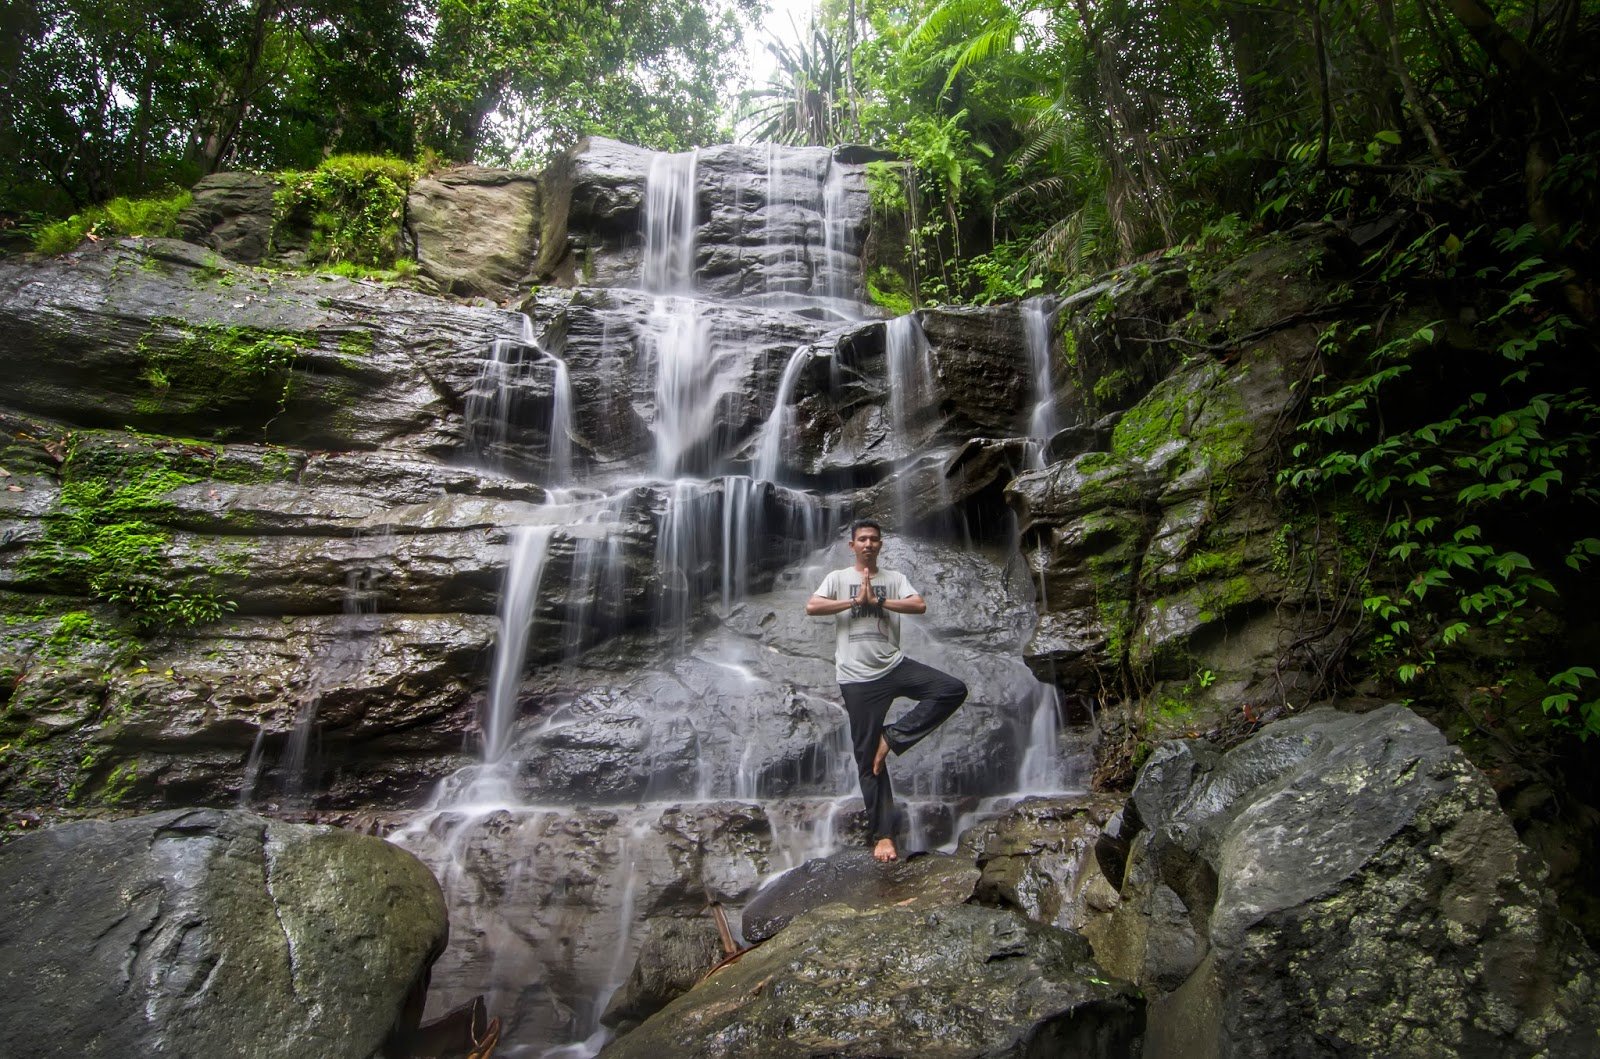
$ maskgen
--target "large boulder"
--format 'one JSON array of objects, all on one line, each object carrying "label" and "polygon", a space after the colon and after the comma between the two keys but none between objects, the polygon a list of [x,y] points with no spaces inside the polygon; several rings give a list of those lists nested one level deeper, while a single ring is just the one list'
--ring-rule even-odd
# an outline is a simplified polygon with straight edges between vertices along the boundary
[{"label": "large boulder", "polygon": [[1114,909],[1121,902],[1115,888],[1100,869],[1095,853],[1097,840],[1123,802],[1121,797],[1108,794],[1027,798],[999,816],[978,822],[960,836],[959,854],[973,859],[981,874],[975,890],[978,900],[1002,907],[1015,907],[1036,921],[1081,931],[1095,918]]},{"label": "large boulder", "polygon": [[725,955],[717,927],[705,916],[691,918],[667,917],[651,921],[630,975],[608,1003],[600,1021],[619,1032],[626,1032],[698,983]]},{"label": "large boulder", "polygon": [[268,174],[248,172],[225,172],[203,176],[192,189],[192,202],[177,216],[178,229],[186,241],[208,248],[235,262],[252,265],[261,264],[273,251],[275,179]]},{"label": "large boulder", "polygon": [[380,840],[331,828],[279,823],[245,813],[203,810],[171,812],[113,822],[80,822],[21,837],[0,849],[0,896],[7,910],[0,940],[0,1051],[15,1055],[131,1056],[212,1054],[219,1050],[255,1056],[376,1057],[391,1037],[415,1027],[431,963],[444,947],[448,928],[440,888],[417,858]]},{"label": "large boulder", "polygon": [[971,897],[979,875],[970,860],[937,853],[915,856],[887,864],[877,862],[870,851],[860,847],[806,862],[762,889],[743,909],[740,931],[749,942],[766,941],[799,916],[825,905],[842,904],[861,910],[887,905],[922,909],[961,904]]},{"label": "large boulder", "polygon": [[1088,929],[1097,956],[1115,973],[1135,979],[1151,996],[1147,1057],[1392,1055],[1591,1056],[1600,1020],[1600,962],[1556,911],[1540,861],[1518,841],[1487,780],[1429,724],[1398,704],[1359,716],[1321,709],[1276,723],[1225,755],[1197,742],[1166,743],[1145,764],[1131,798],[1145,827],[1134,843],[1117,913]]},{"label": "large boulder", "polygon": [[407,237],[426,286],[441,293],[463,297],[485,297],[500,301],[518,294],[532,271],[540,222],[538,180],[529,173],[467,165],[449,168],[418,179],[409,190],[406,208]]},{"label": "large boulder", "polygon": [[1121,1057],[1136,1053],[1143,1023],[1143,999],[1127,984],[1106,979],[1080,936],[1029,921],[1018,912],[961,904],[930,909],[881,905],[865,910],[832,903],[796,919],[778,935],[667,1006],[604,1053],[609,1057],[681,1055],[702,1057],[909,1056]]}]

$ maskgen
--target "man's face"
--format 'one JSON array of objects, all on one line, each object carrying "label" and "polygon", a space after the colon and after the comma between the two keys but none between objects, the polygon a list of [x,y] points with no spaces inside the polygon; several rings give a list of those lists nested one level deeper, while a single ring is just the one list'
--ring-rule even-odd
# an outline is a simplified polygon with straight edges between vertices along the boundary
[{"label": "man's face", "polygon": [[869,527],[863,527],[856,532],[849,543],[850,547],[858,562],[869,568],[874,567],[882,545],[882,538],[879,530]]}]

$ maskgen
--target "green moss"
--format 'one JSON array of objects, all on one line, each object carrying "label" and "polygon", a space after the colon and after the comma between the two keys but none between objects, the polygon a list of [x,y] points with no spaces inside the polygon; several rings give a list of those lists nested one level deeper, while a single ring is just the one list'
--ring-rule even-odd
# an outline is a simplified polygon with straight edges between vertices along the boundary
[{"label": "green moss", "polygon": [[199,282],[211,282],[224,287],[231,287],[238,283],[240,278],[239,273],[220,255],[209,250],[202,258],[200,265],[194,271],[194,277]]},{"label": "green moss", "polygon": [[1130,473],[1127,462],[1111,453],[1103,452],[1089,452],[1077,458],[1073,468],[1080,474],[1076,494],[1078,503],[1085,508],[1108,506],[1130,506],[1138,503],[1142,496],[1142,488]]},{"label": "green moss", "polygon": [[[45,539],[25,555],[19,566],[24,578],[41,585],[68,585],[102,601],[124,607],[139,625],[192,625],[218,618],[233,605],[191,578],[174,585],[166,555],[171,536],[155,520],[175,509],[167,494],[201,479],[176,468],[184,456],[140,443],[117,445],[84,444],[75,438],[62,468],[63,481],[57,507],[45,517]],[[80,618],[67,623],[72,631],[88,628]]]},{"label": "green moss", "polygon": [[1125,660],[1129,637],[1132,631],[1131,614],[1131,601],[1126,597],[1107,591],[1103,593],[1097,591],[1096,605],[1101,625],[1107,636],[1106,654],[1118,666]]},{"label": "green moss", "polygon": [[135,400],[135,410],[144,416],[224,412],[245,403],[268,401],[283,409],[292,385],[292,369],[303,354],[317,345],[315,337],[298,332],[195,323],[163,317],[141,338],[137,348],[145,362],[140,376],[150,391]]},{"label": "green moss", "polygon": [[72,250],[90,233],[98,237],[131,236],[177,236],[176,216],[193,200],[188,190],[176,194],[135,199],[120,197],[37,229],[33,238],[34,249],[41,254],[60,254]]},{"label": "green moss", "polygon": [[1059,329],[1058,355],[1061,365],[1069,372],[1075,374],[1080,370],[1081,357],[1076,329],[1064,319]]},{"label": "green moss", "polygon": [[1258,598],[1257,586],[1250,576],[1241,575],[1221,581],[1206,582],[1196,587],[1194,591],[1198,606],[1198,620],[1202,623],[1211,623],[1223,617],[1241,605]]},{"label": "green moss", "polygon": [[99,791],[97,800],[103,805],[114,806],[121,802],[132,790],[137,778],[137,763],[130,759],[114,767]]},{"label": "green moss", "polygon": [[878,266],[867,276],[867,293],[871,301],[897,316],[907,315],[915,309],[914,302],[905,277],[885,266]]},{"label": "green moss", "polygon": [[1102,409],[1113,407],[1131,387],[1132,381],[1127,372],[1121,369],[1117,369],[1099,377],[1092,386],[1092,396],[1097,407]]},{"label": "green moss", "polygon": [[417,274],[420,266],[412,259],[407,257],[397,257],[389,267],[364,265],[353,262],[339,262],[329,266],[324,266],[323,271],[353,279],[390,283],[397,282]]},{"label": "green moss", "polygon": [[340,337],[337,347],[338,354],[348,358],[363,359],[369,357],[372,351],[374,343],[374,334],[371,330],[357,329],[346,333]]},{"label": "green moss", "polygon": [[1244,556],[1242,550],[1198,551],[1184,561],[1181,567],[1181,577],[1190,580],[1198,580],[1211,577],[1224,577],[1236,574],[1243,568]]},{"label": "green moss", "polygon": [[1169,721],[1179,720],[1188,717],[1193,711],[1192,704],[1176,696],[1164,693],[1154,696],[1154,702],[1157,713],[1162,720]]},{"label": "green moss", "polygon": [[1248,453],[1253,433],[1246,406],[1235,388],[1226,381],[1221,366],[1212,364],[1200,374],[1185,373],[1166,379],[1122,417],[1112,435],[1112,452],[1128,460],[1149,460],[1169,440],[1184,439],[1187,443],[1187,457],[1172,469],[1175,474],[1203,463],[1217,476],[1237,466]]},{"label": "green moss", "polygon": [[1124,459],[1149,459],[1158,447],[1172,439],[1183,436],[1189,408],[1186,398],[1189,394],[1179,389],[1168,379],[1122,416],[1113,432],[1112,451]]}]

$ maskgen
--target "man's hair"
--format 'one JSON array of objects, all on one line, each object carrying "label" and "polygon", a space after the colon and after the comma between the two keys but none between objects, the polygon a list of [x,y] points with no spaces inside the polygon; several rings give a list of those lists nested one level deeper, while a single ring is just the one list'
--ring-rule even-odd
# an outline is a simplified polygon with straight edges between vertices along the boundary
[{"label": "man's hair", "polygon": [[849,539],[854,540],[857,534],[861,529],[870,528],[878,531],[881,538],[883,532],[882,528],[878,521],[870,518],[862,518],[853,521],[850,527],[850,535]]}]

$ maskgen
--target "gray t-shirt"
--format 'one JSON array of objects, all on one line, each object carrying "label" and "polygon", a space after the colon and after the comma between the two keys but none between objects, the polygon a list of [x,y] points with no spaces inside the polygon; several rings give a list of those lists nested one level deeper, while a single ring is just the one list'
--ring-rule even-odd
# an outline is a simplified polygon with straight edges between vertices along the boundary
[{"label": "gray t-shirt", "polygon": [[[857,605],[836,615],[836,672],[839,683],[865,682],[879,678],[897,666],[904,658],[900,648],[900,615],[878,606],[866,607]],[[829,572],[813,595],[835,600],[853,598],[860,593],[861,578],[853,566]],[[918,594],[905,576],[897,571],[881,568],[871,578],[873,593],[880,602],[886,599],[901,599]]]}]

